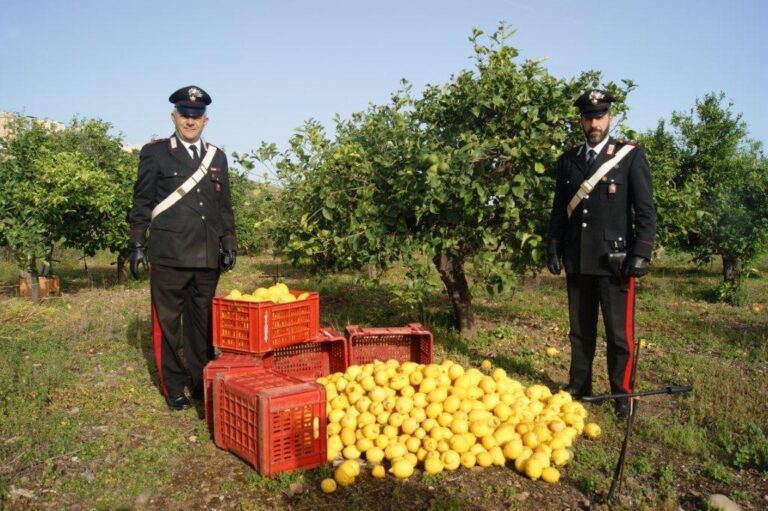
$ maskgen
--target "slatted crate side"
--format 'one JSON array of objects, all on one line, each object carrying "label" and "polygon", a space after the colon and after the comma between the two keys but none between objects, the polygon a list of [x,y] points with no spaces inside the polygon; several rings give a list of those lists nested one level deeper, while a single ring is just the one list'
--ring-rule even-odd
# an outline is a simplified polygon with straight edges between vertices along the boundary
[{"label": "slatted crate side", "polygon": [[258,462],[258,452],[253,446],[258,437],[256,412],[257,408],[256,394],[261,390],[278,386],[292,386],[303,382],[299,380],[262,367],[251,370],[234,369],[231,374],[225,373],[218,374],[214,379],[213,394],[213,417],[214,441],[217,446],[234,452],[253,464]]},{"label": "slatted crate side", "polygon": [[211,361],[204,367],[203,372],[204,410],[204,416],[210,431],[213,431],[213,383],[216,376],[220,374],[226,373],[230,375],[236,374],[241,375],[267,367],[268,363],[263,358],[250,355],[232,354],[225,353],[218,358]]},{"label": "slatted crate side", "polygon": [[410,361],[427,364],[432,362],[433,342],[432,334],[421,325],[416,323],[400,327],[382,327],[362,328],[356,325],[350,325],[345,330],[345,335],[347,339],[348,359],[349,365],[357,365],[369,363],[375,360],[383,361],[393,359],[403,362]]},{"label": "slatted crate side", "polygon": [[[317,335],[319,328],[319,295],[315,292],[310,292],[307,298],[296,302],[277,304],[270,302],[251,302],[215,297],[213,301],[213,340],[214,346],[224,351],[247,353],[266,353],[277,348],[303,342]],[[290,291],[297,297],[304,291]]]},{"label": "slatted crate side", "polygon": [[262,475],[273,476],[281,472],[295,470],[301,468],[308,469],[323,465],[327,460],[326,399],[324,386],[308,383],[303,388],[295,387],[291,388],[279,387],[269,389],[259,392],[260,427],[262,432],[262,447],[260,451],[259,470]]},{"label": "slatted crate side", "polygon": [[315,381],[318,377],[327,376],[335,372],[344,372],[347,367],[347,351],[345,338],[332,330],[323,329],[318,336],[305,343],[285,347],[274,350],[267,358],[275,369],[306,381]]}]

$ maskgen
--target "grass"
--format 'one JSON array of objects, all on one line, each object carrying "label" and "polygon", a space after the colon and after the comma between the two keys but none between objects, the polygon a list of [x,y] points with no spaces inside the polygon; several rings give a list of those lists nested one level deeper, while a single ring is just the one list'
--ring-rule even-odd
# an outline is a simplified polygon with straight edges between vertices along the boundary
[{"label": "grass", "polygon": [[[611,415],[610,405],[587,407],[605,433],[598,441],[579,440],[574,461],[564,469],[562,482],[554,487],[525,480],[511,470],[467,471],[415,478],[405,483],[361,477],[360,483],[329,496],[318,492],[319,481],[330,474],[329,467],[263,479],[232,455],[215,448],[197,411],[169,414],[154,384],[155,368],[149,349],[150,331],[148,281],[116,286],[116,273],[107,254],[88,262],[89,272],[73,254],[62,254],[57,270],[65,295],[36,305],[12,295],[17,279],[13,264],[0,260],[0,360],[0,482],[0,508],[135,509],[192,509],[207,506],[246,510],[275,509],[559,509],[586,499],[596,502],[606,494],[625,428]],[[640,357],[638,387],[642,389],[676,383],[693,383],[693,396],[644,398],[633,433],[622,499],[612,509],[689,509],[693,493],[724,492],[755,507],[768,489],[760,474],[768,471],[768,413],[764,397],[768,365],[768,312],[753,309],[752,304],[768,305],[768,256],[756,262],[759,272],[747,281],[745,306],[734,307],[712,301],[721,276],[718,267],[694,268],[680,258],[668,257],[655,263],[653,274],[639,283],[636,335],[648,342]],[[387,286],[399,282],[397,270],[383,274],[381,286],[367,282],[363,275],[351,273],[321,278],[306,275],[272,258],[240,258],[236,271],[222,277],[218,291],[247,290],[281,279],[292,288],[320,291],[322,323],[342,331],[345,325],[395,326],[422,319],[435,335],[435,360],[450,358],[462,364],[478,366],[486,358],[525,384],[542,383],[554,389],[566,383],[569,351],[563,278],[525,277],[512,293],[490,297],[479,287],[473,289],[478,336],[465,341],[450,328],[449,304],[439,290],[429,296],[420,314],[402,307]],[[599,342],[595,368],[595,391],[607,391],[604,342]],[[561,351],[556,357],[547,357],[543,350],[551,345]],[[296,484],[304,490],[289,497]],[[515,500],[525,493],[529,501]]]}]

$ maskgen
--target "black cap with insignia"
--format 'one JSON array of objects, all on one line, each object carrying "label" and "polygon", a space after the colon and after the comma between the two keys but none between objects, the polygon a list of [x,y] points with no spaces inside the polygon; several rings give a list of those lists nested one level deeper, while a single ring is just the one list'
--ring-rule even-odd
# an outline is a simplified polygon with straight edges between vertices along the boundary
[{"label": "black cap with insignia", "polygon": [[182,115],[189,117],[199,117],[205,114],[206,106],[210,104],[212,100],[208,93],[201,88],[196,86],[188,86],[179,89],[170,95],[169,101],[174,104],[177,111]]},{"label": "black cap with insignia", "polygon": [[591,118],[597,118],[602,116],[609,112],[611,104],[616,99],[606,91],[594,89],[583,93],[573,104],[580,110],[582,117]]}]

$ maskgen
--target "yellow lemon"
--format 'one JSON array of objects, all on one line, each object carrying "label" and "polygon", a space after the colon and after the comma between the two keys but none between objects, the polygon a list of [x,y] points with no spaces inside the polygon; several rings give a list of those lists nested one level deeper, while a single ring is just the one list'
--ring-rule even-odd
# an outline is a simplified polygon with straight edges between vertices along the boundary
[{"label": "yellow lemon", "polygon": [[448,450],[443,452],[441,456],[441,460],[446,470],[456,470],[460,465],[460,455],[456,452],[452,450]]},{"label": "yellow lemon", "polygon": [[488,451],[491,456],[493,460],[493,464],[500,466],[504,466],[506,462],[506,459],[500,446],[496,446],[488,450]]},{"label": "yellow lemon", "polygon": [[558,466],[562,466],[566,464],[570,461],[570,454],[568,450],[563,448],[558,449],[553,449],[551,457],[553,463]]},{"label": "yellow lemon", "polygon": [[365,454],[366,458],[370,464],[377,464],[381,463],[384,457],[384,451],[380,448],[375,446],[368,449]]},{"label": "yellow lemon", "polygon": [[505,458],[512,460],[516,459],[520,456],[523,451],[523,447],[522,440],[518,438],[514,438],[504,444],[503,451]]},{"label": "yellow lemon", "polygon": [[485,370],[490,370],[492,367],[492,363],[490,360],[486,359],[484,359],[481,363],[481,367]]},{"label": "yellow lemon", "polygon": [[589,423],[584,426],[584,435],[588,438],[592,440],[597,439],[601,434],[601,429],[599,425],[595,423]]},{"label": "yellow lemon", "polygon": [[395,405],[397,412],[403,415],[407,415],[411,411],[413,407],[413,400],[409,397],[402,396],[397,399]]},{"label": "yellow lemon", "polygon": [[447,373],[451,380],[455,380],[459,377],[465,373],[464,369],[461,365],[457,364],[453,364],[448,367],[448,371]]},{"label": "yellow lemon", "polygon": [[425,377],[421,371],[414,371],[409,374],[409,381],[411,385],[415,387],[420,385]]},{"label": "yellow lemon", "polygon": [[326,478],[321,481],[320,488],[325,493],[332,493],[337,489],[337,484],[335,480],[330,478]]},{"label": "yellow lemon", "polygon": [[453,413],[459,410],[461,403],[461,398],[454,394],[450,394],[452,395],[447,396],[443,403],[443,409],[448,413]]},{"label": "yellow lemon", "polygon": [[524,467],[524,472],[526,476],[533,480],[537,480],[541,477],[543,468],[539,460],[532,456],[532,457],[527,460]]},{"label": "yellow lemon", "polygon": [[386,472],[384,466],[379,464],[374,466],[371,471],[371,475],[376,478],[384,478],[386,474]]},{"label": "yellow lemon", "polygon": [[437,388],[437,381],[433,378],[429,377],[425,377],[420,383],[419,388],[419,392],[420,392],[426,395],[433,391],[433,390]]},{"label": "yellow lemon", "polygon": [[389,381],[390,377],[386,368],[376,370],[373,376],[375,383],[380,386],[385,386]]},{"label": "yellow lemon", "polygon": [[354,481],[355,476],[343,469],[340,464],[334,471],[334,478],[338,485],[344,487],[351,485]]},{"label": "yellow lemon", "polygon": [[560,472],[556,468],[550,467],[544,467],[541,472],[541,478],[545,481],[549,483],[557,483],[560,477]]},{"label": "yellow lemon", "polygon": [[365,453],[373,447],[373,441],[367,438],[363,437],[357,440],[355,446],[360,453]]},{"label": "yellow lemon", "polygon": [[539,439],[536,433],[532,431],[529,431],[522,435],[522,440],[524,445],[533,449],[539,444]]},{"label": "yellow lemon", "polygon": [[433,475],[438,474],[443,471],[444,467],[443,463],[439,458],[429,457],[424,458],[424,469],[428,474]]},{"label": "yellow lemon", "polygon": [[466,468],[471,468],[476,465],[477,461],[476,460],[476,456],[470,452],[465,452],[461,454],[460,461],[461,465]]},{"label": "yellow lemon", "polygon": [[349,445],[342,450],[343,457],[349,460],[355,460],[360,457],[361,453],[355,445]]},{"label": "yellow lemon", "polygon": [[493,463],[493,458],[491,454],[486,451],[482,451],[476,454],[476,462],[478,466],[485,467],[490,467]]},{"label": "yellow lemon", "polygon": [[443,372],[443,368],[438,365],[433,363],[428,365],[424,367],[423,372],[425,377],[432,378],[436,378]]},{"label": "yellow lemon", "polygon": [[468,440],[468,438],[460,434],[452,436],[449,440],[449,444],[452,450],[458,453],[458,454],[462,454],[468,451],[471,445]]},{"label": "yellow lemon", "polygon": [[397,442],[392,443],[388,444],[384,451],[386,458],[390,460],[403,457],[406,454],[407,450],[406,446],[402,444]]},{"label": "yellow lemon", "polygon": [[414,467],[410,462],[404,459],[401,459],[394,462],[391,467],[389,471],[391,473],[396,477],[402,479],[410,477],[413,473]]},{"label": "yellow lemon", "polygon": [[357,477],[360,473],[360,463],[356,460],[347,460],[338,465],[344,470],[350,474],[354,477]]},{"label": "yellow lemon", "polygon": [[558,349],[553,347],[548,347],[546,350],[546,355],[549,357],[556,357],[559,353]]}]

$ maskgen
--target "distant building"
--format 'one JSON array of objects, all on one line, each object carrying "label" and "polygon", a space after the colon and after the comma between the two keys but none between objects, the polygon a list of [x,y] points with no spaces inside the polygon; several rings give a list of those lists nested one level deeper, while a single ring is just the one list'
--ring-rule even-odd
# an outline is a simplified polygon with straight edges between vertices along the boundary
[{"label": "distant building", "polygon": [[[0,138],[6,137],[9,132],[9,126],[15,118],[22,115],[16,114],[4,112],[0,112]],[[28,119],[36,122],[40,122],[49,127],[56,129],[64,129],[66,126],[62,123],[54,120],[46,119],[40,119],[33,116],[21,116]]]},{"label": "distant building", "polygon": [[[13,120],[22,115],[12,113],[0,112],[0,138],[5,138],[10,132],[9,126],[13,121]],[[33,116],[21,116],[34,122],[40,122],[47,126],[58,130],[66,128],[65,124],[54,120],[37,118]],[[123,144],[122,149],[127,152],[130,152],[134,150],[140,150],[142,146],[141,144]]]}]

